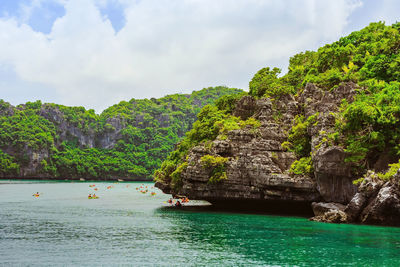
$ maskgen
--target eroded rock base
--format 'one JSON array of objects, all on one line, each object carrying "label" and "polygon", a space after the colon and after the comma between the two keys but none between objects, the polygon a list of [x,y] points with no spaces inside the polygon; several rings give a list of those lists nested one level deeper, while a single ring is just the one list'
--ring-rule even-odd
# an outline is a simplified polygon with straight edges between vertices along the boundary
[{"label": "eroded rock base", "polygon": [[224,200],[208,199],[209,202],[212,203],[212,208],[213,210],[233,212],[255,213],[268,214],[287,216],[294,216],[309,217],[313,214],[310,202],[281,201],[272,201],[250,200],[228,200],[230,199]]}]

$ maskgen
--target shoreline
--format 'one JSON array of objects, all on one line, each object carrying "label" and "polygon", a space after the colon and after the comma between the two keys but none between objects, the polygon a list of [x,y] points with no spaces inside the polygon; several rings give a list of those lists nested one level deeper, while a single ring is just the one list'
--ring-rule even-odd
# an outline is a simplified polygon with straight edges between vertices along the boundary
[{"label": "shoreline", "polygon": [[[150,180],[142,178],[138,178],[134,179],[130,178],[121,179],[119,178],[109,179],[105,179],[87,178],[89,179],[83,178],[63,178],[65,179],[59,178],[38,177],[0,177],[0,181],[3,180],[36,180],[41,181],[39,180],[46,181],[44,180],[51,181],[57,181],[59,182],[64,181],[66,182],[71,181],[88,182],[92,181],[101,182],[153,182],[153,180]],[[80,180],[83,179],[85,180]],[[121,180],[123,181],[118,181]]]}]

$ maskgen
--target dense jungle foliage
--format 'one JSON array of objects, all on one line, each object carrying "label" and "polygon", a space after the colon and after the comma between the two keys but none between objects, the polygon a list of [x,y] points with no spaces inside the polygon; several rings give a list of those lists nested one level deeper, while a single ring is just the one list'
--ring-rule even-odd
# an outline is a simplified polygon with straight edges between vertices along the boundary
[{"label": "dense jungle foliage", "polygon": [[[331,44],[327,44],[316,51],[307,51],[290,57],[288,72],[280,77],[281,70],[277,68],[263,68],[256,73],[249,84],[249,94],[256,98],[263,98],[278,99],[287,94],[300,95],[307,83],[313,83],[327,91],[334,89],[342,82],[354,82],[360,86],[354,102],[350,103],[343,101],[340,111],[336,115],[336,132],[329,135],[327,141],[342,146],[348,154],[346,161],[352,162],[359,167],[360,172],[369,168],[379,154],[387,152],[398,160],[400,153],[400,22],[387,27],[383,22],[373,23],[361,30],[352,33]],[[171,181],[171,173],[175,173],[175,183],[179,185],[176,172],[184,162],[189,149],[201,142],[205,143],[216,138],[225,126],[225,132],[236,127],[230,126],[233,119],[231,113],[238,96],[230,99],[226,97],[217,101],[215,106],[205,106],[201,112],[192,130],[186,134],[186,137],[156,172],[155,179],[167,182]],[[298,117],[289,133],[289,140],[283,144],[283,147],[296,153],[298,157],[291,169],[292,174],[308,174],[313,172],[310,138],[307,133],[307,128],[319,114],[315,114],[307,119],[303,116]]]},{"label": "dense jungle foliage", "polygon": [[[400,79],[400,31],[400,22],[387,27],[382,22],[372,23],[367,27],[342,38],[338,41],[320,48],[315,52],[306,51],[291,58],[288,73],[280,78],[276,78],[284,89],[284,93],[292,93],[294,87],[297,94],[301,93],[306,83],[311,82],[326,90],[331,90],[336,87],[342,82],[352,81],[360,86],[354,101],[350,104],[343,100],[340,112],[336,115],[336,132],[329,135],[328,142],[343,146],[348,155],[346,161],[354,163],[360,173],[372,167],[378,156],[383,153],[388,153],[393,158],[400,158]],[[299,122],[292,128],[291,135],[300,135],[292,143],[291,149],[304,159],[300,161],[311,166],[310,155],[306,155],[301,149],[299,154],[299,145],[306,135],[301,135],[299,125],[305,122]],[[311,169],[306,166],[296,166],[292,169]],[[253,90],[253,94],[257,95],[258,90]]]},{"label": "dense jungle foliage", "polygon": [[223,87],[211,87],[188,94],[176,94],[157,99],[132,99],[128,102],[124,101],[108,108],[98,115],[94,110],[87,110],[82,107],[69,107],[55,104],[41,103],[41,101],[31,102],[15,107],[0,99],[0,177],[11,177],[88,178],[106,179],[111,178],[140,178],[151,179],[154,170],[160,167],[161,163],[184,134],[191,129],[197,115],[203,106],[214,103],[219,97],[243,92],[238,89]]}]

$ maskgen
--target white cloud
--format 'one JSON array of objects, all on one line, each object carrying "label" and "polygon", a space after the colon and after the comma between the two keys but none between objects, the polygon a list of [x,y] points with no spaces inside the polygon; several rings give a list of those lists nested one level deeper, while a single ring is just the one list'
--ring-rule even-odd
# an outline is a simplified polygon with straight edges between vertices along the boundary
[{"label": "white cloud", "polygon": [[399,12],[400,12],[400,8],[399,1],[397,0],[383,0],[380,4],[380,8],[377,12],[375,21],[385,21],[387,25],[388,24],[392,24],[400,21]]},{"label": "white cloud", "polygon": [[[82,105],[100,110],[121,100],[145,97],[159,97],[168,93],[187,92],[204,87],[223,84],[234,87],[246,87],[253,74],[263,66],[275,66],[286,67],[289,56],[304,50],[315,49],[322,44],[333,41],[342,35],[351,12],[360,5],[359,1],[338,0],[334,1],[320,1],[316,0],[302,1],[221,0],[217,1],[193,0],[171,0],[121,1],[125,7],[126,25],[116,34],[109,20],[101,15],[97,5],[103,3],[92,0],[72,0],[63,2],[67,13],[63,17],[56,20],[49,35],[33,31],[28,25],[17,23],[16,19],[11,18],[0,20],[0,64],[12,66],[17,76],[25,82],[35,84],[32,90],[37,90],[37,83],[42,84],[44,88],[52,88],[64,105]],[[0,85],[1,97],[7,98],[7,90]],[[39,97],[43,92],[37,91]]]}]

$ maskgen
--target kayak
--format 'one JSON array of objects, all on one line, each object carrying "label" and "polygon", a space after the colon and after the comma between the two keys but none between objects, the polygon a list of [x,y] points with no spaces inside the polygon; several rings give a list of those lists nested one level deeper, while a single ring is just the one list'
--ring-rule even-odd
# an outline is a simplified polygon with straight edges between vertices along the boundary
[{"label": "kayak", "polygon": [[176,203],[169,203],[165,201],[161,204],[164,206],[169,207],[173,207],[180,208],[185,206],[187,206],[182,204],[180,205],[176,205]]},{"label": "kayak", "polygon": [[97,196],[95,197],[88,197],[88,199],[98,199],[100,197]]},{"label": "kayak", "polygon": [[41,195],[39,194],[33,194],[34,197],[39,197]]}]

